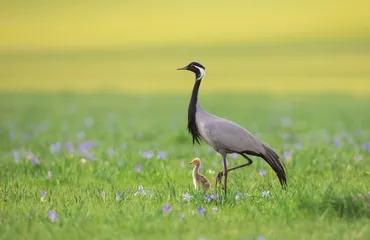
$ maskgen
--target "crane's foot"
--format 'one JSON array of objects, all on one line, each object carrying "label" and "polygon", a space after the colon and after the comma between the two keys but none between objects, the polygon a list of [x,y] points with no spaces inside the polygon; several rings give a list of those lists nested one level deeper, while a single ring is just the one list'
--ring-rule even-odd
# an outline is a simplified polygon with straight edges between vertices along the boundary
[{"label": "crane's foot", "polygon": [[223,172],[221,172],[223,171],[219,172],[216,178],[216,186],[219,184],[221,184],[221,181],[223,176]]},{"label": "crane's foot", "polygon": [[215,185],[217,189],[218,184],[221,184],[223,190],[224,190],[224,186],[222,185],[221,181],[224,175],[224,172],[222,171],[220,172],[219,172],[216,178],[216,184]]}]

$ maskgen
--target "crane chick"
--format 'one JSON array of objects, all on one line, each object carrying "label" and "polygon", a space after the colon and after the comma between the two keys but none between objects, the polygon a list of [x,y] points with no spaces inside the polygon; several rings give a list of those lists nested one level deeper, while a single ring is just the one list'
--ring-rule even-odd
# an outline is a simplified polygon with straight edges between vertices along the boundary
[{"label": "crane chick", "polygon": [[201,164],[201,160],[198,158],[194,158],[189,164],[195,165],[192,173],[193,178],[193,182],[195,189],[199,189],[201,187],[205,190],[206,190],[210,189],[211,185],[209,180],[204,176],[199,173],[199,168]]}]

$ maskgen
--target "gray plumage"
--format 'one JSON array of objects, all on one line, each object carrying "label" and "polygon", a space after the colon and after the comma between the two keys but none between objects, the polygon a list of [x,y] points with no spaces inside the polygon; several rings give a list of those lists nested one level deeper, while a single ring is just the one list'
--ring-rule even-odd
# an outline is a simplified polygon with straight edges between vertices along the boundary
[{"label": "gray plumage", "polygon": [[[224,171],[219,173],[218,177],[218,181],[221,181],[222,176],[225,176],[225,195],[226,193],[227,173],[233,170],[250,165],[252,161],[246,154],[260,157],[268,163],[276,173],[280,182],[283,187],[286,185],[286,175],[285,170],[278,154],[243,127],[231,121],[214,115],[204,110],[200,105],[198,101],[198,93],[201,82],[205,74],[205,70],[204,66],[197,62],[193,62],[188,65],[177,70],[188,70],[194,72],[196,76],[196,80],[193,89],[188,111],[188,129],[193,138],[193,144],[196,140],[199,144],[199,139],[202,139],[216,151],[221,154],[224,162]],[[226,166],[226,155],[230,153],[238,153],[248,160],[248,163],[229,169]]]},{"label": "gray plumage", "polygon": [[222,154],[223,152],[227,153],[244,153],[264,158],[277,174],[281,183],[286,182],[285,173],[282,162],[280,160],[279,156],[269,147],[247,130],[241,126],[231,121],[214,115],[203,110],[198,103],[197,105],[196,116],[195,120],[200,134],[202,138],[206,143],[214,148],[214,150]]},{"label": "gray plumage", "polygon": [[254,152],[261,152],[265,151],[263,144],[253,135],[245,129],[239,125],[233,122],[223,118],[216,116],[205,111],[201,107],[197,107],[196,116],[196,124],[201,135],[204,140],[217,151],[225,149],[226,153],[243,152],[247,150]]}]

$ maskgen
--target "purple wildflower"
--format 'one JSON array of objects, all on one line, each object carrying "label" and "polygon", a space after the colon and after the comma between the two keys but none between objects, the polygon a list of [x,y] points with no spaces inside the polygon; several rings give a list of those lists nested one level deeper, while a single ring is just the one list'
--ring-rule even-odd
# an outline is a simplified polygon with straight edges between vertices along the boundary
[{"label": "purple wildflower", "polygon": [[90,152],[86,152],[88,153],[85,153],[86,158],[90,160],[93,160],[94,158],[94,154]]},{"label": "purple wildflower", "polygon": [[268,173],[263,169],[260,169],[259,171],[259,175],[263,177],[264,176]]},{"label": "purple wildflower", "polygon": [[54,222],[58,221],[58,217],[55,211],[54,210],[50,210],[48,216],[51,221]]},{"label": "purple wildflower", "polygon": [[115,154],[115,152],[113,148],[111,147],[108,148],[108,153],[109,157],[113,157]]},{"label": "purple wildflower", "polygon": [[137,172],[141,172],[142,170],[142,165],[141,164],[137,164],[135,167],[135,169]]},{"label": "purple wildflower", "polygon": [[105,195],[106,196],[104,191],[102,191],[101,194],[100,194],[103,199],[105,199]]},{"label": "purple wildflower", "polygon": [[230,154],[231,157],[235,159],[236,157],[237,159],[238,155],[237,153],[234,153]]},{"label": "purple wildflower", "polygon": [[365,143],[363,144],[362,145],[362,149],[370,152],[370,143]]},{"label": "purple wildflower", "polygon": [[183,214],[179,214],[179,216],[180,220],[184,220],[185,219],[185,215]]},{"label": "purple wildflower", "polygon": [[203,215],[207,212],[206,211],[204,208],[200,207],[197,209],[197,214],[199,215]]},{"label": "purple wildflower", "polygon": [[284,157],[287,161],[291,160],[292,157],[290,152],[288,151],[284,151],[283,156],[284,154]]},{"label": "purple wildflower", "polygon": [[[226,166],[229,166],[229,162],[226,158]],[[223,164],[223,160],[221,160],[221,164],[223,167],[224,162]]]},{"label": "purple wildflower", "polygon": [[204,199],[209,202],[212,200],[209,194],[206,193],[204,196]]},{"label": "purple wildflower", "polygon": [[358,135],[362,135],[363,134],[363,130],[359,129],[356,131],[357,136]]},{"label": "purple wildflower", "polygon": [[68,141],[68,143],[67,141],[65,145],[67,149],[73,149],[74,147],[73,148],[73,143]]},{"label": "purple wildflower", "polygon": [[86,142],[81,142],[79,145],[80,151],[83,153],[91,149],[96,146],[95,142],[91,141],[84,141]]},{"label": "purple wildflower", "polygon": [[357,154],[354,156],[354,160],[357,161],[357,162],[362,160],[362,156]]},{"label": "purple wildflower", "polygon": [[171,209],[170,205],[166,203],[166,205],[165,203],[162,207],[163,212],[165,213],[169,213],[171,210]]},{"label": "purple wildflower", "polygon": [[25,152],[24,154],[27,159],[30,160],[35,156],[32,152]]},{"label": "purple wildflower", "polygon": [[31,163],[35,165],[39,163],[39,161],[37,157],[35,156],[34,155],[31,159]]},{"label": "purple wildflower", "polygon": [[13,157],[15,162],[18,163],[19,163],[20,159],[20,153],[19,152],[14,150],[13,153]]},{"label": "purple wildflower", "polygon": [[242,199],[243,197],[241,193],[239,192],[238,192],[235,197],[235,201],[236,199],[237,201]]},{"label": "purple wildflower", "polygon": [[153,192],[149,190],[148,191],[147,189],[146,194],[150,199],[153,195]]},{"label": "purple wildflower", "polygon": [[217,200],[218,196],[216,193],[212,193],[210,196],[211,200]]},{"label": "purple wildflower", "polygon": [[69,153],[74,153],[74,146],[72,142],[69,141],[65,143],[65,147],[66,147]]},{"label": "purple wildflower", "polygon": [[145,191],[142,185],[141,184],[138,188],[138,192],[137,192],[134,194],[135,196],[139,194],[144,195],[145,195]]},{"label": "purple wildflower", "polygon": [[335,137],[334,140],[334,144],[336,147],[340,147],[341,145],[341,139],[339,137]]},{"label": "purple wildflower", "polygon": [[143,153],[143,157],[147,159],[149,159],[153,158],[154,154],[153,151],[146,151]]},{"label": "purple wildflower", "polygon": [[62,143],[58,142],[54,144],[51,144],[49,149],[51,153],[56,154],[54,153],[59,153],[61,149],[61,144]]},{"label": "purple wildflower", "polygon": [[259,236],[258,235],[257,240],[264,240],[267,239],[263,236]]},{"label": "purple wildflower", "polygon": [[162,160],[166,158],[167,153],[164,151],[160,151],[159,153],[158,151],[157,159],[158,159]]},{"label": "purple wildflower", "polygon": [[301,143],[296,143],[295,146],[296,149],[299,150],[303,148],[301,147],[303,147]]},{"label": "purple wildflower", "polygon": [[47,174],[48,179],[50,180],[52,178],[53,174],[51,170],[49,170]]},{"label": "purple wildflower", "polygon": [[213,213],[217,213],[218,210],[217,207],[213,207],[212,209]]},{"label": "purple wildflower", "polygon": [[46,194],[47,192],[43,190],[41,192],[41,197],[40,199],[43,203],[45,200]]},{"label": "purple wildflower", "polygon": [[121,200],[123,193],[116,193],[116,197],[114,198],[118,201]]},{"label": "purple wildflower", "polygon": [[183,193],[183,199],[187,201],[190,201],[191,196],[187,191],[184,195]]},{"label": "purple wildflower", "polygon": [[92,149],[95,145],[96,144],[92,141],[87,141],[85,142],[81,142],[79,145],[80,151],[86,158],[90,160],[94,159],[94,155],[91,151]]}]

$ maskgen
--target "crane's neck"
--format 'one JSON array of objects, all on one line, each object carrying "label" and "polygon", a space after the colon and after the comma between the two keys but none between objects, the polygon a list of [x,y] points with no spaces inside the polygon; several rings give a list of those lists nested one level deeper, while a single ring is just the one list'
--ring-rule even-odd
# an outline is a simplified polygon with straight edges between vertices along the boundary
[{"label": "crane's neck", "polygon": [[196,114],[197,110],[201,110],[200,103],[199,105],[198,98],[198,94],[202,78],[198,79],[200,80],[197,79],[194,84],[192,93],[190,101],[188,108],[188,130],[191,134],[193,139],[193,144],[194,144],[196,140],[199,144],[200,134],[198,128],[196,124]]},{"label": "crane's neck", "polygon": [[188,119],[189,119],[194,116],[195,116],[196,109],[200,107],[200,105],[198,101],[198,95],[200,86],[202,79],[200,80],[195,81],[193,88],[191,97],[189,105],[188,114]]}]

